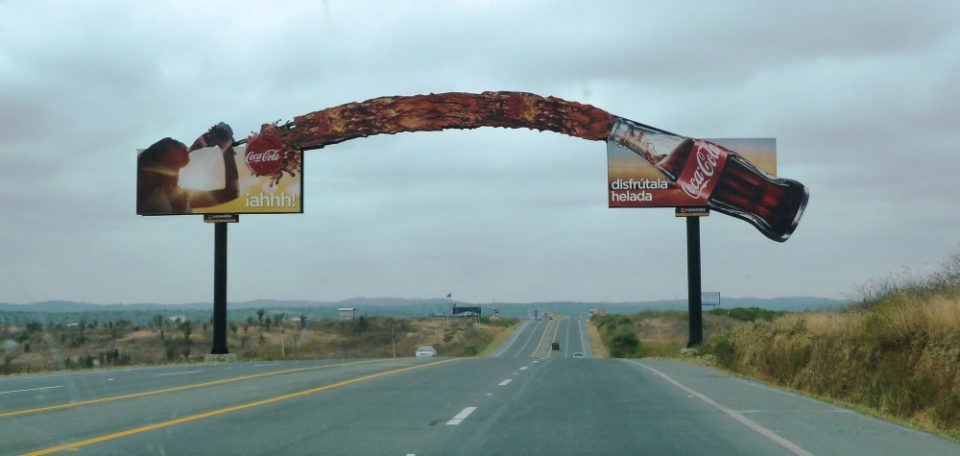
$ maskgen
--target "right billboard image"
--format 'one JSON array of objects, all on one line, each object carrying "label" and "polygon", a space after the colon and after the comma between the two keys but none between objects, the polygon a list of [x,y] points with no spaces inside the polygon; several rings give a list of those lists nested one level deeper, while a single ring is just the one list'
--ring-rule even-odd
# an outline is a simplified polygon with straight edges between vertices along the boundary
[{"label": "right billboard image", "polygon": [[789,238],[799,221],[808,198],[807,190],[800,182],[776,177],[776,141],[772,138],[708,139],[688,138],[652,128],[619,117],[614,124],[607,142],[608,168],[608,203],[610,208],[631,207],[707,207],[750,222],[769,238],[781,242]]}]

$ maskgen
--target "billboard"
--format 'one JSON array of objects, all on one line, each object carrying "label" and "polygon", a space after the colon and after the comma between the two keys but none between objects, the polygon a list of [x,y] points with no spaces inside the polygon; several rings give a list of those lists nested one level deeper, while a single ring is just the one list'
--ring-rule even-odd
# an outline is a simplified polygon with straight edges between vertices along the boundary
[{"label": "billboard", "polygon": [[481,307],[475,306],[470,307],[460,306],[454,306],[452,309],[452,316],[465,315],[481,315]]},{"label": "billboard", "polygon": [[302,151],[285,150],[282,144],[267,136],[254,136],[243,144],[233,143],[229,127],[221,123],[228,132],[221,141],[215,138],[214,128],[189,147],[171,138],[165,138],[138,152],[137,187],[137,215],[143,215],[299,213],[303,213]]},{"label": "billboard", "polygon": [[[690,196],[673,182],[669,180],[646,158],[615,141],[608,141],[607,146],[608,168],[608,203],[610,208],[627,207],[701,207],[706,205],[703,199],[696,199]],[[761,170],[772,176],[776,176],[776,138],[724,138],[705,140],[735,151]],[[656,147],[651,144],[650,150],[670,150],[677,145],[669,144]],[[662,162],[669,156],[656,156]],[[674,139],[663,137],[667,140]]]},{"label": "billboard", "polygon": [[719,306],[721,301],[719,292],[701,292],[701,302],[703,306]]}]

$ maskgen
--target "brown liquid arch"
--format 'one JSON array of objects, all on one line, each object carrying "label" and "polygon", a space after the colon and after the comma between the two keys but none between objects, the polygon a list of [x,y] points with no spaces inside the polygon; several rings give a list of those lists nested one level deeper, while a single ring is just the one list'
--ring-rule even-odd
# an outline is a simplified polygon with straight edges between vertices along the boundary
[{"label": "brown liquid arch", "polygon": [[523,128],[552,131],[589,140],[606,140],[615,119],[614,115],[595,107],[552,97],[545,97],[525,92],[490,91],[479,94],[456,92],[422,95],[381,97],[359,102],[348,103],[295,117],[292,123],[284,125],[264,124],[260,133],[277,138],[290,149],[315,149],[356,138],[381,134],[452,129],[472,129],[483,127]]}]

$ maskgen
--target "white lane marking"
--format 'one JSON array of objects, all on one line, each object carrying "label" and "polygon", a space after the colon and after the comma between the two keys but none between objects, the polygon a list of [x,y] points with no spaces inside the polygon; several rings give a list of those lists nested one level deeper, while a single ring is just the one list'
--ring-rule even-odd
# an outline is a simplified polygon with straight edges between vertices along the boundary
[{"label": "white lane marking", "polygon": [[523,371],[528,369],[528,366],[523,366],[518,369],[521,371]]},{"label": "white lane marking", "polygon": [[43,390],[60,388],[64,387],[61,385],[57,385],[59,386],[42,387],[25,389],[17,390],[6,391],[0,392],[0,395],[17,393]]},{"label": "white lane marking", "polygon": [[[525,350],[532,338],[535,334],[536,330],[532,328],[529,332],[529,335],[522,346],[519,349],[516,353],[514,357],[519,357],[519,354]],[[536,322],[529,326],[536,326],[537,324]]]},{"label": "white lane marking", "polygon": [[490,397],[491,395],[492,397],[492,393],[486,393],[486,396]]},{"label": "white lane marking", "polygon": [[477,407],[466,407],[459,413],[446,423],[446,425],[454,426],[458,425],[477,409]]},{"label": "white lane marking", "polygon": [[500,357],[513,346],[513,344],[521,337],[519,337],[523,330],[530,322],[529,320],[525,320],[521,325],[510,337],[507,343],[492,356],[496,357]]},{"label": "white lane marking", "polygon": [[499,386],[505,386],[512,382],[512,379],[506,379],[504,380],[497,385]]},{"label": "white lane marking", "polygon": [[581,351],[584,353],[585,357],[588,351],[588,350],[584,340],[584,333],[582,324],[582,320],[578,319],[578,324],[581,343]]},{"label": "white lane marking", "polygon": [[700,399],[710,405],[714,407],[758,433],[764,436],[787,449],[798,456],[813,456],[812,453],[805,450],[794,443],[782,437],[741,414],[718,403],[712,399],[680,383],[671,377],[653,368],[641,363],[633,361],[625,361],[644,368],[666,380],[675,386]]},{"label": "white lane marking", "polygon": [[790,394],[788,391],[782,390],[770,387],[753,382],[740,379],[737,379],[738,382],[751,386],[769,391],[779,393]]},{"label": "white lane marking", "polygon": [[175,372],[159,374],[158,374],[153,375],[157,377],[174,376],[181,375],[185,375],[203,372],[202,370],[193,370],[191,371]]},{"label": "white lane marking", "polygon": [[274,366],[280,364],[275,362],[273,363],[267,363],[254,365],[253,367],[259,367]]}]

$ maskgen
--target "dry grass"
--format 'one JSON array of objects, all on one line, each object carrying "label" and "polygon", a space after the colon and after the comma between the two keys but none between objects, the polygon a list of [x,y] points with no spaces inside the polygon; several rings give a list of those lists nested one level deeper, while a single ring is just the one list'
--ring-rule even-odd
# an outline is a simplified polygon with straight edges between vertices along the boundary
[{"label": "dry grass", "polygon": [[[479,324],[463,320],[422,319],[416,320],[371,317],[362,322],[312,321],[304,327],[297,322],[282,322],[279,326],[239,325],[228,330],[227,344],[231,352],[245,360],[392,357],[412,357],[418,345],[433,345],[441,356],[475,356],[494,341],[509,334],[513,320]],[[182,329],[171,324],[165,327],[163,338],[157,327],[125,327],[121,329],[34,326],[30,328],[0,327],[0,374],[8,374],[82,368],[200,361],[212,346],[212,327],[203,332],[201,325],[194,325],[188,340]]]},{"label": "dry grass", "polygon": [[586,326],[589,341],[593,357],[598,358],[609,358],[610,356],[608,348],[603,342],[599,332],[594,322],[591,319]]},{"label": "dry grass", "polygon": [[[595,316],[590,319],[601,340],[590,344],[604,346],[610,355],[616,357],[680,357],[689,339],[689,324],[686,312],[676,311],[645,311],[634,314],[622,315]],[[737,320],[724,316],[703,314],[703,325],[705,338],[711,334],[727,330],[739,324]]]},{"label": "dry grass", "polygon": [[742,374],[810,393],[866,407],[885,415],[906,420],[926,429],[943,431],[954,436],[960,434],[960,292],[960,285],[923,291],[897,290],[878,296],[874,302],[839,311],[826,311],[785,315],[771,322],[756,322],[716,334],[703,347],[720,365]]}]

